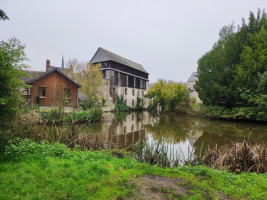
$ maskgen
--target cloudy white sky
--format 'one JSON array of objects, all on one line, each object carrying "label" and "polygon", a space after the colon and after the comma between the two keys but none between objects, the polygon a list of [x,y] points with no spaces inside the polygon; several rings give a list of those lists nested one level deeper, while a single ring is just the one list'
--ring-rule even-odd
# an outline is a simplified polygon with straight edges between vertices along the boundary
[{"label": "cloudy white sky", "polygon": [[45,70],[46,59],[50,60],[52,66],[61,66],[62,52],[66,61],[71,58],[76,58],[81,61],[89,61],[96,51],[100,47],[143,65],[150,74],[150,82],[154,82],[159,78],[176,81],[187,81],[193,71],[197,71],[197,61],[203,54],[211,49],[213,43],[217,41],[219,31],[223,26],[231,23],[240,24],[243,16],[247,21],[250,11],[256,13],[258,8],[264,9],[267,4],[267,0],[159,0],[62,0],[0,0],[0,9],[4,10],[11,20],[0,21],[0,40],[6,41],[14,36],[25,44],[27,55],[30,60],[29,64],[32,70]]}]

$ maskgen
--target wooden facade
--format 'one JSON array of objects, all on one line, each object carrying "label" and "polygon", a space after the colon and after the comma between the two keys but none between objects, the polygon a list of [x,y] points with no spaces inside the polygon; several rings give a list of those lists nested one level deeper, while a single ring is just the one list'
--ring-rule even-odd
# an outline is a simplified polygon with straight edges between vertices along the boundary
[{"label": "wooden facade", "polygon": [[100,62],[102,66],[102,70],[107,70],[111,69],[121,71],[119,72],[124,72],[126,74],[131,74],[140,78],[142,78],[148,80],[148,73],[143,72],[138,70],[122,64],[112,61],[106,61],[104,62]]},{"label": "wooden facade", "polygon": [[78,105],[78,90],[81,86],[76,83],[66,76],[61,72],[56,69],[46,73],[40,77],[33,80],[31,80],[25,83],[31,86],[29,90],[27,92],[30,97],[31,104],[37,104],[39,98],[39,105],[42,106],[59,106],[64,104],[66,106],[73,106],[73,107]]}]

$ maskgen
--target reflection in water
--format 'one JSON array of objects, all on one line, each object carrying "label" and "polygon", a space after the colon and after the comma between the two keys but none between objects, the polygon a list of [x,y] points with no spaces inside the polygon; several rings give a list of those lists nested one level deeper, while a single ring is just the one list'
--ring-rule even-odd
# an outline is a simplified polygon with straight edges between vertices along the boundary
[{"label": "reflection in water", "polygon": [[[142,113],[129,113],[131,114],[123,113],[106,113],[104,117],[105,121],[101,123],[102,128],[101,129],[102,134],[106,135],[108,144],[113,143],[118,148],[126,148],[130,150],[135,142],[139,140],[143,140],[148,138],[149,142],[154,142],[160,139],[164,139],[171,146],[175,148],[175,150],[181,151],[185,158],[195,149],[199,149],[202,143],[204,143],[203,151],[207,150],[208,146],[212,148],[217,144],[218,147],[234,142],[242,142],[245,138],[246,140],[251,132],[249,140],[252,144],[266,142],[267,129],[267,125],[258,123],[217,120],[206,118],[200,118],[183,115],[176,115],[172,114],[164,115],[154,115],[147,112]],[[98,124],[91,125],[91,130],[95,126],[100,126]]]}]

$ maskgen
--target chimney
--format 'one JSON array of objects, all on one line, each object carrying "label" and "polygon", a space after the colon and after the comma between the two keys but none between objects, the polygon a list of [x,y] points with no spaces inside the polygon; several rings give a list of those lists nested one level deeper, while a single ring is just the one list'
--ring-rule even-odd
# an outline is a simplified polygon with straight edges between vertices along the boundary
[{"label": "chimney", "polygon": [[73,72],[73,65],[71,63],[70,68],[71,72]]},{"label": "chimney", "polygon": [[47,59],[46,64],[46,72],[49,71],[50,65],[50,60]]}]

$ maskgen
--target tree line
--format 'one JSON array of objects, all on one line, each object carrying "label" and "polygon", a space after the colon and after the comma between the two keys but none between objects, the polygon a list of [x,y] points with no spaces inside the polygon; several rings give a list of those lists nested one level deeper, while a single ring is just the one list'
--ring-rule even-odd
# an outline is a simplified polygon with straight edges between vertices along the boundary
[{"label": "tree line", "polygon": [[210,51],[204,54],[198,61],[198,79],[196,83],[196,89],[202,102],[205,104],[210,115],[218,117],[259,120],[263,121],[267,120],[267,61],[267,23],[266,12],[259,9],[256,15],[252,12],[249,13],[248,24],[242,17],[242,24],[235,29],[234,23],[223,27],[219,33],[219,38]]}]

